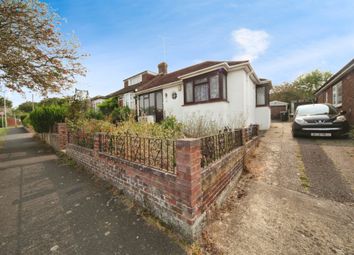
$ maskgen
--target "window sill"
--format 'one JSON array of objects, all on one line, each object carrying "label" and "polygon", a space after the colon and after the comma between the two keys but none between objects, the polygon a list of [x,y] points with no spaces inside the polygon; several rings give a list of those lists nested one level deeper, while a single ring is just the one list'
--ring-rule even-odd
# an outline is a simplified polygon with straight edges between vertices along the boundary
[{"label": "window sill", "polygon": [[269,105],[267,104],[263,104],[265,105],[256,105],[256,107],[269,107]]},{"label": "window sill", "polygon": [[216,100],[208,101],[196,102],[190,103],[186,103],[182,105],[183,107],[186,106],[190,106],[202,104],[214,103],[218,103],[222,102],[229,103],[229,101],[227,100],[223,100],[224,99],[220,100]]}]

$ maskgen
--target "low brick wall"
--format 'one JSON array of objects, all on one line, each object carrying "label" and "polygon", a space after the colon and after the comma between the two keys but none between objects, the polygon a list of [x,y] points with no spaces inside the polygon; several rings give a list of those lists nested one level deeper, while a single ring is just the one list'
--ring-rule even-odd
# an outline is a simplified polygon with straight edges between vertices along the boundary
[{"label": "low brick wall", "polygon": [[177,140],[176,151],[176,173],[173,174],[99,152],[99,136],[95,136],[94,150],[69,143],[66,148],[67,155],[94,174],[112,184],[164,222],[188,239],[194,239],[200,234],[208,208],[216,202],[221,203],[232,186],[231,184],[236,183],[244,168],[244,158],[247,152],[252,150],[255,146],[258,138],[254,138],[242,146],[238,148],[204,169],[200,167],[201,160],[200,139],[191,139]]},{"label": "low brick wall", "polygon": [[59,140],[59,135],[56,133],[40,133],[36,136],[41,140],[48,144],[57,151],[62,150],[60,149]]},{"label": "low brick wall", "polygon": [[236,149],[226,155],[219,160],[210,165],[202,170],[202,179],[203,201],[203,211],[206,211],[212,204],[220,205],[228,194],[243,172],[244,168],[245,157],[255,149],[258,145],[259,139],[256,137],[249,141],[243,146]]},{"label": "low brick wall", "polygon": [[197,160],[194,164],[190,162],[191,157],[190,153],[193,149],[196,153],[192,156],[197,156],[198,141],[189,140],[187,141],[177,141],[177,147],[180,163],[176,174],[172,174],[139,164],[101,153],[96,150],[98,146],[95,140],[95,149],[89,149],[72,144],[68,144],[66,148],[66,152],[68,156],[97,176],[109,182],[141,205],[146,208],[157,217],[175,229],[188,239],[194,239],[200,230],[197,229],[199,225],[198,216],[200,215],[199,206],[196,206],[195,192],[200,193],[196,187],[196,183],[191,183],[191,179],[197,176],[192,174],[194,169],[199,169]]},{"label": "low brick wall", "polygon": [[67,144],[68,137],[67,136],[67,128],[65,123],[57,123],[53,128],[54,132],[50,133],[37,133],[36,136],[41,140],[45,142],[51,146],[57,151],[60,151],[65,149]]},{"label": "low brick wall", "polygon": [[57,125],[57,133],[39,134],[40,138],[57,149],[65,149],[68,156],[100,178],[111,183],[153,214],[181,234],[187,239],[192,240],[200,235],[208,209],[215,204],[220,204],[236,182],[244,169],[245,157],[252,152],[258,143],[258,137],[249,136],[247,129],[242,130],[242,145],[231,151],[217,160],[202,168],[201,139],[181,139],[176,141],[175,154],[176,167],[174,172],[165,171],[113,156],[104,152],[100,149],[103,141],[100,132],[93,135],[93,149],[88,148],[68,143],[68,133],[63,126]]}]

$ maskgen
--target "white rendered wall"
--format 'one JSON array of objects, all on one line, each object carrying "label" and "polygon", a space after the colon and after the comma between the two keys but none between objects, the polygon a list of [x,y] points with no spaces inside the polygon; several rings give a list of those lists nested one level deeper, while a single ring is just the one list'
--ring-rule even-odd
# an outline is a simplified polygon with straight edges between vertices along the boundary
[{"label": "white rendered wall", "polygon": [[[167,89],[163,89],[163,104],[165,117],[173,115],[181,122],[185,122],[198,116],[201,116],[206,119],[217,122],[222,127],[226,126],[233,127],[247,126],[251,124],[260,124],[262,129],[267,129],[270,125],[270,111],[269,107],[260,107],[256,108],[256,86],[243,69],[227,73],[227,101],[207,103],[203,103],[191,105],[184,105],[183,83]],[[173,93],[178,94],[176,99],[171,98]]]},{"label": "white rendered wall", "polygon": [[261,130],[265,130],[270,128],[271,120],[271,112],[270,107],[266,106],[262,107],[256,107],[256,124],[258,124],[259,125]]},{"label": "white rendered wall", "polygon": [[[216,121],[221,126],[226,126],[235,127],[243,124],[246,125],[253,123],[249,118],[254,118],[254,114],[250,117],[247,116],[247,112],[254,113],[254,110],[246,109],[249,107],[244,104],[250,99],[247,95],[245,99],[244,93],[251,94],[253,89],[245,90],[246,82],[248,77],[244,71],[240,69],[240,71],[229,72],[227,76],[227,102],[220,102],[204,103],[184,106],[183,89],[182,83],[177,86],[163,90],[164,98],[164,108],[165,116],[174,115],[179,121],[184,122],[191,118],[195,118],[197,116],[201,116],[212,121]],[[177,93],[177,98],[172,100],[172,93]],[[254,98],[255,94],[251,97]]]}]

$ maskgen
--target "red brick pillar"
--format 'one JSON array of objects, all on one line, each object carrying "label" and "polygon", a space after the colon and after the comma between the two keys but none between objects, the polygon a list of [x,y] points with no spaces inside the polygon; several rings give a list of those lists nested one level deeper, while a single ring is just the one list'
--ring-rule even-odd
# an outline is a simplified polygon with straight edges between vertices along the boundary
[{"label": "red brick pillar", "polygon": [[57,130],[59,137],[59,149],[62,150],[66,148],[68,137],[68,133],[66,123],[57,123]]},{"label": "red brick pillar", "polygon": [[177,190],[179,198],[179,202],[184,205],[183,212],[183,217],[186,222],[190,225],[192,225],[197,217],[201,214],[200,208],[202,203],[202,195],[201,162],[201,152],[200,139],[178,139],[176,145],[177,184]]},{"label": "red brick pillar", "polygon": [[101,133],[95,133],[94,138],[94,144],[93,148],[94,152],[94,156],[98,157],[100,149],[101,143]]}]

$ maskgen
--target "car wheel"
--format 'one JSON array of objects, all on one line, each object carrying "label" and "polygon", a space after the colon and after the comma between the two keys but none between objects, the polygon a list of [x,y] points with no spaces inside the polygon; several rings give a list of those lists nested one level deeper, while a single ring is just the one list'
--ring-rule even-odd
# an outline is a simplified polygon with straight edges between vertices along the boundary
[{"label": "car wheel", "polygon": [[298,134],[294,132],[292,132],[292,136],[295,138],[298,137]]}]

